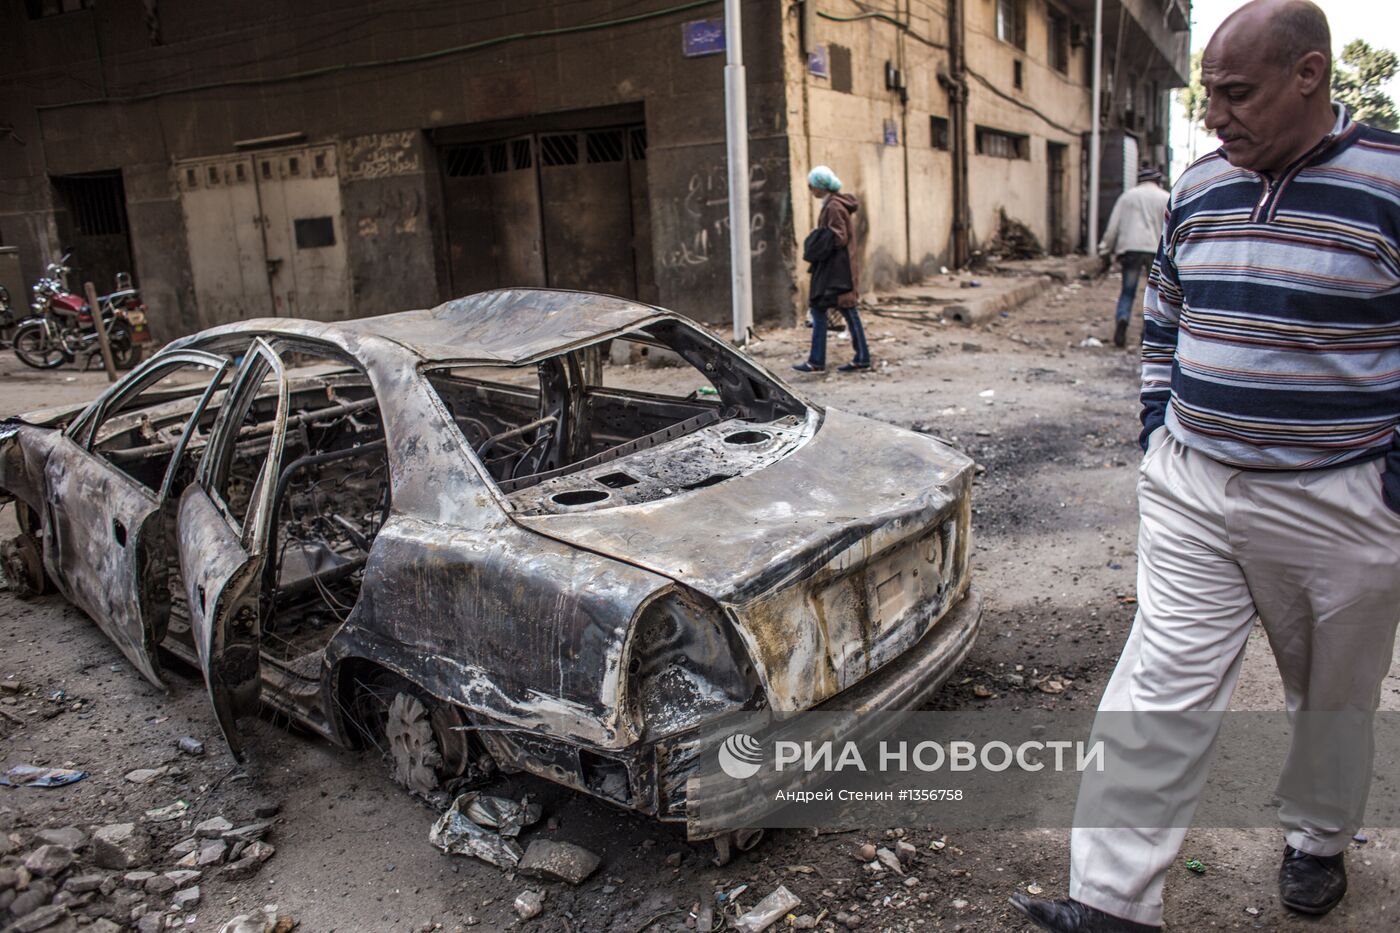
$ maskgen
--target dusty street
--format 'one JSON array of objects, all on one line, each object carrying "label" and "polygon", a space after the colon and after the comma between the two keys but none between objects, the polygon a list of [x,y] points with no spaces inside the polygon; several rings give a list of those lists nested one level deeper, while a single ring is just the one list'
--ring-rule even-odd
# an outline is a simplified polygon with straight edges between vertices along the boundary
[{"label": "dusty street", "polygon": [[[529,832],[580,844],[602,856],[603,866],[578,888],[511,877],[480,861],[442,855],[427,843],[434,814],[392,783],[382,760],[332,747],[266,719],[248,725],[251,767],[237,771],[222,744],[198,674],[168,658],[169,697],[152,690],[86,618],[56,595],[24,603],[0,591],[0,740],[5,766],[23,763],[80,768],[91,776],[69,787],[0,792],[0,828],[17,835],[25,852],[39,829],[142,821],[144,811],[185,801],[185,820],[151,824],[159,854],[190,835],[190,825],[218,815],[240,826],[271,804],[280,809],[268,839],[277,853],[247,879],[207,870],[184,929],[214,930],[234,915],[274,902],[309,931],[507,929],[589,931],[679,930],[696,901],[747,883],[746,907],[782,883],[803,900],[795,914],[826,915],[817,928],[841,931],[835,915],[857,915],[861,930],[1027,930],[1007,904],[1007,895],[1034,886],[1062,897],[1068,876],[1068,831],[947,831],[934,824],[875,828],[854,834],[770,833],[764,843],[722,868],[711,865],[712,845],[687,845],[683,833],[530,778],[501,778],[490,792],[538,799],[550,821]],[[1133,616],[1137,397],[1136,353],[1081,342],[1109,336],[1117,279],[1059,287],[979,327],[868,317],[876,369],[865,375],[795,376],[787,367],[805,354],[806,329],[768,332],[753,353],[817,402],[946,437],[986,467],[974,496],[974,584],[985,596],[983,629],[973,655],[935,702],[941,708],[1094,708]],[[1370,830],[1349,856],[1350,894],[1333,914],[1315,924],[1290,915],[1278,905],[1274,876],[1282,838],[1271,831],[1194,830],[1182,853],[1207,865],[1201,876],[1176,865],[1167,885],[1167,918],[1170,929],[1391,929],[1400,904],[1391,883],[1400,865],[1395,830]],[[7,353],[0,360],[0,415],[92,397],[106,382],[100,373],[28,371]],[[1282,697],[1267,646],[1256,631],[1235,708],[1279,709]],[[912,883],[866,871],[853,855],[861,844],[900,834],[918,848]],[[170,898],[121,889],[106,902],[123,906],[122,924],[137,903],[163,910]],[[511,904],[526,887],[546,892],[542,913],[520,922]],[[183,755],[175,745],[183,735],[204,740],[203,757]],[[636,370],[623,380],[675,379],[679,370]],[[147,784],[127,780],[129,771],[170,767]],[[1400,684],[1391,677],[1383,704],[1400,709]],[[1035,687],[1051,673],[1066,689],[1050,694]],[[835,340],[830,351],[833,366],[847,355],[850,344]],[[175,860],[162,854],[151,869],[167,871]],[[5,510],[0,527],[12,535],[13,511]]]}]

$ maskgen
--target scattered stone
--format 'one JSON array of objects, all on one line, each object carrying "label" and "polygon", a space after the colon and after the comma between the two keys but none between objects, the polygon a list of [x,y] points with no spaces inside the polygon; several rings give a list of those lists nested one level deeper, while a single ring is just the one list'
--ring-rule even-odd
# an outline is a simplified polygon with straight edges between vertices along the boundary
[{"label": "scattered stone", "polygon": [[912,888],[918,885],[920,879],[916,876],[910,876],[905,878],[903,883],[906,888]]},{"label": "scattered stone", "polygon": [[6,929],[8,933],[35,933],[42,930],[49,930],[57,933],[61,930],[75,930],[76,926],[67,907],[59,905],[40,906],[27,913]]},{"label": "scattered stone", "polygon": [[1246,907],[1244,910],[1247,915],[1253,916],[1257,916],[1260,914],[1260,910],[1255,907]]},{"label": "scattered stone", "polygon": [[513,904],[514,909],[521,920],[528,920],[542,913],[544,896],[543,892],[532,890],[526,890],[516,897]]},{"label": "scattered stone", "polygon": [[121,933],[122,928],[110,919],[104,918],[99,918],[86,928],[86,933]]},{"label": "scattered stone", "polygon": [[272,826],[270,822],[262,821],[227,830],[220,835],[222,839],[232,842],[250,842],[254,840],[261,839],[271,830]]},{"label": "scattered stone", "polygon": [[202,838],[218,838],[233,828],[233,824],[220,815],[201,822],[195,826],[195,836]]},{"label": "scattered stone", "polygon": [[149,894],[158,897],[163,897],[169,894],[175,890],[177,886],[175,882],[163,875],[155,875],[147,880],[144,886],[144,890]]},{"label": "scattered stone", "polygon": [[279,814],[281,809],[280,803],[269,801],[264,801],[257,804],[254,809],[254,817],[261,820],[271,819]]},{"label": "scattered stone", "polygon": [[836,913],[834,919],[837,924],[851,930],[858,929],[862,923],[862,919],[858,914],[843,912]]},{"label": "scattered stone", "polygon": [[195,851],[200,847],[197,838],[191,837],[180,842],[170,848],[166,855],[171,858],[181,858]]},{"label": "scattered stone", "polygon": [[152,912],[143,914],[136,922],[136,928],[139,933],[160,933],[164,928],[164,921],[163,917],[160,913]]},{"label": "scattered stone", "polygon": [[19,885],[20,879],[18,870],[13,867],[5,866],[7,867],[0,867],[0,891],[11,890],[15,888]]},{"label": "scattered stone", "polygon": [[163,807],[145,811],[145,818],[152,822],[167,822],[181,819],[188,809],[188,804],[182,800],[178,800],[174,803]]},{"label": "scattered stone", "polygon": [[46,829],[38,831],[35,835],[36,841],[41,844],[50,844],[64,846],[76,852],[85,847],[88,841],[88,836],[81,830],[72,826],[55,829]]},{"label": "scattered stone", "polygon": [[146,768],[133,770],[125,775],[125,779],[130,782],[137,784],[148,784],[166,775],[169,769],[166,765],[152,769]]},{"label": "scattered stone", "polygon": [[883,866],[893,871],[897,874],[903,875],[903,869],[897,856],[890,850],[884,847],[877,849],[876,856],[878,862]]},{"label": "scattered stone", "polygon": [[269,904],[248,914],[236,916],[220,927],[219,933],[288,933],[297,926],[297,921],[289,915],[279,913],[278,904]]},{"label": "scattered stone", "polygon": [[202,872],[193,870],[175,870],[164,873],[164,877],[168,879],[178,888],[182,888],[192,883],[199,881],[202,876]]},{"label": "scattered stone", "polygon": [[795,929],[815,929],[818,924],[817,919],[811,915],[807,914],[803,914],[794,918],[791,925]]},{"label": "scattered stone", "polygon": [[[198,851],[194,867],[201,868],[222,863],[228,850],[228,844],[222,840],[216,840],[205,845]],[[181,867],[185,867],[182,859]]]},{"label": "scattered stone", "polygon": [[151,871],[133,871],[125,874],[122,879],[123,883],[129,887],[137,889],[143,889],[147,881],[156,876],[156,873]]},{"label": "scattered stone", "polygon": [[955,898],[952,902],[952,907],[957,910],[961,910],[965,909],[969,906],[969,902],[967,900],[960,898]]},{"label": "scattered stone", "polygon": [[34,850],[25,857],[24,864],[31,874],[37,877],[53,877],[60,874],[72,865],[75,860],[75,853],[69,848],[63,845],[45,844]]},{"label": "scattered stone", "polygon": [[761,933],[797,907],[802,901],[788,890],[785,886],[780,885],[750,910],[735,921],[735,928],[742,933]]},{"label": "scattered stone", "polygon": [[864,862],[873,861],[876,857],[877,848],[872,844],[867,843],[860,846],[858,850],[859,859]]},{"label": "scattered stone", "polygon": [[275,854],[276,850],[274,846],[270,844],[259,840],[249,844],[241,853],[243,859],[249,858],[254,859],[259,863],[267,861]]},{"label": "scattered stone", "polygon": [[518,866],[518,871],[525,876],[564,881],[577,886],[596,870],[601,860],[597,855],[579,846],[567,842],[539,839],[534,839],[528,846]]},{"label": "scattered stone", "polygon": [[177,868],[194,869],[198,863],[199,851],[191,851],[179,859],[176,863]]},{"label": "scattered stone", "polygon": [[682,861],[682,854],[679,852],[673,852],[666,855],[665,863],[667,866],[672,868],[679,867]]},{"label": "scattered stone", "polygon": [[84,875],[73,875],[66,880],[63,886],[63,890],[78,894],[100,890],[106,880],[105,876],[98,874],[88,874]]},{"label": "scattered stone", "polygon": [[227,880],[238,881],[245,880],[257,873],[262,863],[255,858],[246,857],[224,865],[221,871],[221,876]]},{"label": "scattered stone", "polygon": [[150,841],[146,832],[130,822],[103,826],[94,833],[92,840],[94,862],[100,867],[116,870],[129,870],[146,861],[149,855]]},{"label": "scattered stone", "polygon": [[46,880],[35,880],[26,888],[19,893],[10,904],[10,914],[16,918],[23,917],[36,910],[47,905],[54,895],[54,889],[53,884]]},{"label": "scattered stone", "polygon": [[183,736],[177,742],[177,748],[183,753],[193,756],[202,756],[205,750],[203,742],[191,736]]},{"label": "scattered stone", "polygon": [[906,865],[915,860],[918,851],[916,846],[904,839],[901,839],[896,842],[895,849],[895,853],[901,863]]},{"label": "scattered stone", "polygon": [[189,911],[199,904],[201,896],[199,885],[194,886],[178,891],[172,899],[172,906],[181,911]]}]

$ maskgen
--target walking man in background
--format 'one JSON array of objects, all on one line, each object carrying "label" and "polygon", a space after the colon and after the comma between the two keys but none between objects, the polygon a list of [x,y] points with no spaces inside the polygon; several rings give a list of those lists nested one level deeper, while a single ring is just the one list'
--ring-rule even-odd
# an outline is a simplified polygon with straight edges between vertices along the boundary
[{"label": "walking man in background", "polygon": [[1161,185],[1162,175],[1156,168],[1144,168],[1138,173],[1136,186],[1123,193],[1113,207],[1104,236],[1099,245],[1099,252],[1105,263],[1105,272],[1112,258],[1119,260],[1122,274],[1122,287],[1115,314],[1114,346],[1124,347],[1140,278],[1151,265],[1156,252],[1170,195]]},{"label": "walking man in background", "polygon": [[[1162,886],[1195,810],[1218,733],[1219,713],[1228,709],[1253,621],[1261,620],[1279,670],[1293,737],[1277,792],[1285,842],[1277,879],[1280,903],[1299,914],[1324,915],[1339,903],[1348,889],[1343,855],[1364,817],[1373,761],[1372,720],[1392,658],[1400,598],[1400,138],[1355,122],[1329,98],[1330,38],[1326,15],[1309,0],[1254,0],[1225,20],[1204,51],[1201,80],[1209,99],[1205,123],[1222,140],[1220,149],[1193,164],[1177,182],[1147,289],[1143,348],[1138,613],[1100,705],[1100,721],[1121,710],[1145,728],[1105,743],[1106,771],[1084,773],[1071,845],[1070,900],[1052,901],[1015,896],[1012,903],[1041,928],[1059,932],[1156,931],[1162,922]],[[1384,915],[1365,917],[1364,908],[1345,925],[1353,929],[1381,928]]]}]

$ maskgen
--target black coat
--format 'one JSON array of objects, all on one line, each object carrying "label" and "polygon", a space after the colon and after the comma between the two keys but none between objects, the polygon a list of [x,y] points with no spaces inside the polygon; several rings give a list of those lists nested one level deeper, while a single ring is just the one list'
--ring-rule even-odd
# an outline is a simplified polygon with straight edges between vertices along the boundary
[{"label": "black coat", "polygon": [[848,248],[837,244],[836,236],[830,228],[819,227],[811,232],[804,242],[803,260],[810,263],[809,269],[811,276],[810,299],[812,306],[823,309],[837,306],[837,296],[853,291],[853,279]]}]

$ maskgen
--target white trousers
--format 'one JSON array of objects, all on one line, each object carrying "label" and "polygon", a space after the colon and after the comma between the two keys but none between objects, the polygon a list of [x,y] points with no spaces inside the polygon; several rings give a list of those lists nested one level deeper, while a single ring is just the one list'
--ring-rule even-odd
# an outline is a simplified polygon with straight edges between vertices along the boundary
[{"label": "white trousers", "polygon": [[[1375,711],[1390,663],[1400,607],[1400,518],[1382,503],[1379,460],[1323,471],[1262,472],[1237,470],[1181,445],[1164,429],[1154,433],[1139,474],[1138,612],[1121,656],[1100,703],[1100,711],[1225,711],[1235,688],[1253,620],[1262,621],[1282,677],[1287,711]],[[1072,831],[1070,897],[1119,917],[1154,925],[1162,923],[1162,882],[1185,837],[1185,828],[1080,828]],[[1332,775],[1345,775],[1348,788],[1318,787],[1316,774],[1302,778],[1310,749],[1295,729],[1280,788],[1294,786],[1293,794],[1283,794],[1279,813],[1288,845],[1321,857],[1342,852],[1362,822],[1373,757],[1368,724],[1365,741],[1348,745],[1350,761],[1337,761]],[[1145,767],[1199,796],[1193,776],[1206,772],[1217,733],[1209,727],[1187,741],[1166,749],[1147,743],[1125,750]],[[1120,812],[1131,812],[1133,788],[1100,786],[1105,779],[1087,771],[1081,783],[1080,803],[1114,794]]]}]

